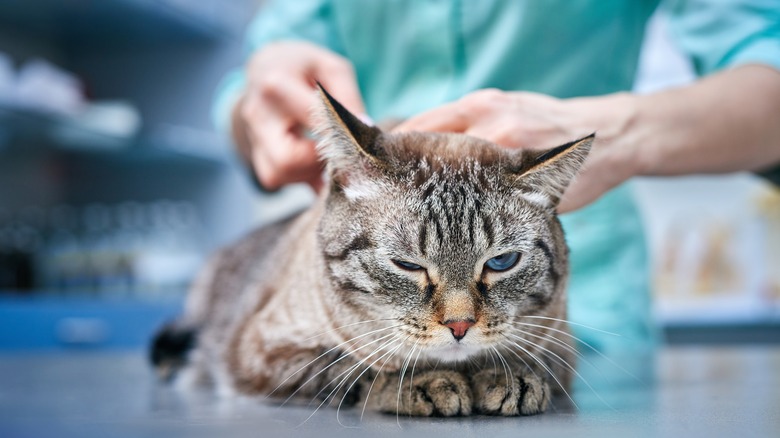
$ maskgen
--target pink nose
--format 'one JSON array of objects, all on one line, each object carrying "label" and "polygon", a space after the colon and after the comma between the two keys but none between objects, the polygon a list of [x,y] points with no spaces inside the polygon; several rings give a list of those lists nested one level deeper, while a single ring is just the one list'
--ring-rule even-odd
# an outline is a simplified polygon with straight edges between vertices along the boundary
[{"label": "pink nose", "polygon": [[476,323],[472,320],[459,320],[457,321],[446,321],[442,324],[451,329],[450,330],[457,341],[461,340],[465,335],[468,329]]}]

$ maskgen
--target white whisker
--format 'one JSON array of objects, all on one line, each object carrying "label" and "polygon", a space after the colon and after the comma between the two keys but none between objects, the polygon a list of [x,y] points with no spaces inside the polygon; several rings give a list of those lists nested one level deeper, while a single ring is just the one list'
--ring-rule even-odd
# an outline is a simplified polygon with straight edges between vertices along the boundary
[{"label": "white whisker", "polygon": [[343,376],[349,373],[349,374],[367,361],[373,356],[386,348],[391,346],[399,341],[402,335],[398,334],[395,334],[393,338],[385,342],[376,348],[364,358],[351,365],[346,369],[331,379],[328,383],[324,384],[314,397],[315,399],[327,389],[327,387]]},{"label": "white whisker", "polygon": [[341,343],[329,349],[301,367],[282,381],[273,391],[266,395],[266,399],[272,396],[276,391],[297,374],[304,370],[318,360],[332,352],[347,344],[367,336],[387,330],[399,327],[402,325],[397,325],[375,330],[374,330],[352,338]]},{"label": "white whisker", "polygon": [[[400,335],[395,335],[394,339],[393,339],[383,344],[359,362],[351,366],[328,382],[315,396],[316,399],[327,387],[341,377],[345,376],[322,401],[307,419],[305,419],[303,423],[307,422],[310,419],[317,413],[322,406],[329,402],[333,396],[343,385],[352,373],[374,355],[383,349],[396,343],[401,342]],[[400,344],[387,352],[377,360],[377,361],[401,347],[404,344],[400,343]],[[338,411],[337,413],[337,421],[338,419]]]},{"label": "white whisker", "polygon": [[514,327],[511,329],[525,335],[552,342],[577,356],[579,360],[583,361],[596,371],[603,377],[605,377],[601,369],[587,359],[585,355],[569,344],[549,334],[542,332],[525,330]]},{"label": "white whisker", "polygon": [[537,331],[524,330],[516,327],[512,327],[512,330],[520,333],[526,335],[534,337],[542,340],[551,342],[561,347],[574,354],[579,358],[587,362],[587,360],[582,353],[572,346],[563,341],[560,340],[553,336],[543,332]]},{"label": "white whisker", "polygon": [[[319,333],[304,339],[304,341],[308,341],[315,338],[322,336],[328,333],[349,327],[365,324],[376,322],[385,321],[399,321],[395,318],[381,318],[383,319],[378,319],[361,321],[332,328]],[[401,325],[397,325],[393,327],[397,327]]]},{"label": "white whisker", "polygon": [[[363,370],[353,381],[347,388],[344,392],[344,394],[341,399],[338,406],[336,416],[338,422],[343,425],[340,420],[339,415],[341,406],[346,396],[349,392],[364,374],[369,370],[380,360],[385,357],[387,357],[383,363],[382,368],[388,359],[389,360],[392,354],[403,346],[408,337],[403,339],[399,345],[376,359]],[[358,366],[365,362],[365,360],[358,363]],[[346,380],[352,373],[351,371],[345,379]],[[339,384],[337,388],[343,386],[343,384]],[[362,421],[362,413],[361,415],[361,423]]]},{"label": "white whisker", "polygon": [[[526,353],[528,355],[537,363],[544,368],[547,372],[555,381],[564,393],[569,399],[576,408],[579,409],[579,407],[555,374],[541,359],[529,351],[529,350],[515,342],[508,341],[510,345],[515,347]],[[525,362],[518,353],[511,349],[509,351]]]},{"label": "white whisker", "polygon": [[[358,351],[380,341],[392,336],[399,336],[396,334],[390,333],[372,341],[354,350],[346,352],[312,376],[302,384],[291,394],[285,400],[282,404],[285,404],[306,385],[321,374],[334,365]],[[312,361],[294,373],[296,374],[310,365],[315,361]],[[278,386],[274,391],[275,391],[293,376],[290,376]],[[366,335],[362,335],[359,337],[363,337]],[[327,352],[333,351],[332,349]],[[343,343],[338,345],[343,345]],[[324,354],[320,356],[321,358]]]},{"label": "white whisker", "polygon": [[562,365],[566,367],[582,380],[585,385],[607,406],[612,409],[615,410],[610,404],[606,402],[583,376],[570,364],[556,353],[540,345],[522,337],[512,334],[508,335],[520,341],[535,347],[541,350],[550,357],[551,356],[559,361]]},{"label": "white whisker", "polygon": [[[518,355],[513,351],[510,348],[509,351],[513,353],[525,366],[528,370],[530,370],[532,374],[538,378],[540,378],[533,367],[522,357]],[[509,340],[505,340],[505,342],[509,343],[510,341]],[[498,353],[497,349],[496,352]],[[499,358],[501,358],[500,355]]]},{"label": "white whisker", "polygon": [[615,333],[593,327],[579,323],[574,322],[563,319],[549,317],[537,315],[523,315],[516,318],[524,318],[541,319],[555,321],[567,324],[584,328],[609,335],[619,337],[623,337],[619,334]]},{"label": "white whisker", "polygon": [[574,335],[564,330],[557,329],[537,324],[528,323],[517,321],[513,323],[529,327],[533,327],[551,331],[562,334],[578,342],[623,372],[637,381],[641,383],[642,380],[615,362],[603,353],[589,343]]},{"label": "white whisker", "polygon": [[398,390],[396,411],[397,421],[399,428],[401,428],[398,411],[400,410],[400,401],[402,390],[403,380],[405,376],[408,366],[415,351],[416,347],[419,342],[419,338],[413,345],[413,346],[403,363],[402,370],[400,374]]},{"label": "white whisker", "polygon": [[[365,411],[370,394],[373,387],[382,370],[391,356],[388,356],[382,364],[376,374],[367,392],[364,400],[364,404],[361,412],[360,421],[362,422]],[[404,339],[404,343],[410,337],[411,336],[406,336],[408,337]],[[375,362],[368,367],[373,366]],[[402,343],[398,348],[403,345]]]},{"label": "white whisker", "polygon": [[[416,365],[419,359],[420,355],[424,348],[420,348],[418,351],[413,364],[410,377],[410,381],[409,385],[410,389],[409,394],[410,392],[410,400],[414,399],[413,398],[413,387],[414,377]],[[410,415],[411,417],[411,412]]]},{"label": "white whisker", "polygon": [[510,375],[511,371],[509,366],[507,362],[496,348],[493,345],[492,349],[496,354],[503,367],[505,375],[505,378],[508,384],[511,384]]},{"label": "white whisker", "polygon": [[489,349],[487,350],[493,363],[494,373],[493,371],[494,377],[494,384],[495,384],[497,380],[497,375],[496,377],[497,371],[497,365],[494,354],[495,354],[492,349]]}]

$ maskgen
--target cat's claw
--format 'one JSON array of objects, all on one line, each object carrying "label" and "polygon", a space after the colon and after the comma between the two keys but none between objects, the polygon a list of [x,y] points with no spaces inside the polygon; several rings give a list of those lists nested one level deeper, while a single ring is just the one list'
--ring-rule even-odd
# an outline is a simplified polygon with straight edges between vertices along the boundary
[{"label": "cat's claw", "polygon": [[511,376],[508,380],[505,374],[497,373],[490,371],[484,371],[473,378],[473,388],[475,400],[475,407],[477,411],[484,414],[509,416],[524,415],[533,415],[541,413],[547,409],[550,399],[550,389],[548,384],[536,375],[530,374],[519,376]]},{"label": "cat's claw", "polygon": [[380,409],[388,413],[417,416],[463,416],[470,415],[472,410],[472,398],[471,389],[466,378],[459,373],[454,371],[437,370],[423,373],[414,376],[413,382],[405,381],[400,387],[400,395],[398,384],[387,386],[381,397],[380,404]]}]

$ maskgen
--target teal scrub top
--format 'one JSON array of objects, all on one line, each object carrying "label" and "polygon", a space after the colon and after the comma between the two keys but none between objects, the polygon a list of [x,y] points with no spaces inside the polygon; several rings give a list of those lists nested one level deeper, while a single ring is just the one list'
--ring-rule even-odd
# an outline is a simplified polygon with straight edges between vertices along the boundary
[{"label": "teal scrub top", "polygon": [[[660,1],[656,0],[398,0],[374,1],[343,0],[276,0],[263,8],[247,31],[248,54],[273,40],[305,39],[344,55],[354,64],[367,111],[374,120],[405,118],[458,98],[471,91],[487,87],[543,93],[560,98],[599,95],[632,89],[646,23]],[[649,265],[642,224],[628,184],[623,184],[584,209],[561,216],[571,251],[571,276],[569,286],[569,315],[575,335],[601,351],[648,349],[657,339],[651,316]],[[673,35],[700,75],[743,63],[764,63],[780,69],[780,10],[776,0],[694,0],[667,2]],[[218,125],[226,128],[230,110],[245,83],[242,70],[227,74],[218,91],[213,114]]]}]

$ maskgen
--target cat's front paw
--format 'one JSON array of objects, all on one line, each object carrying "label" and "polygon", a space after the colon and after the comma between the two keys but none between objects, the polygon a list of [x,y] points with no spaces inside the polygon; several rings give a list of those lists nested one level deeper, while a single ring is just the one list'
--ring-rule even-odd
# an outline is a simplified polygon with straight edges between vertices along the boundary
[{"label": "cat's front paw", "polygon": [[550,388],[546,381],[532,373],[508,377],[503,373],[497,373],[491,370],[478,373],[472,380],[476,409],[482,414],[511,416],[522,415],[533,415],[541,413],[547,409],[550,399]]},{"label": "cat's front paw", "polygon": [[408,377],[399,385],[397,379],[390,379],[390,383],[385,385],[380,396],[379,405],[380,410],[384,412],[416,416],[462,416],[469,415],[472,410],[472,393],[467,379],[459,373],[454,371],[439,370],[420,373],[409,383]]}]

